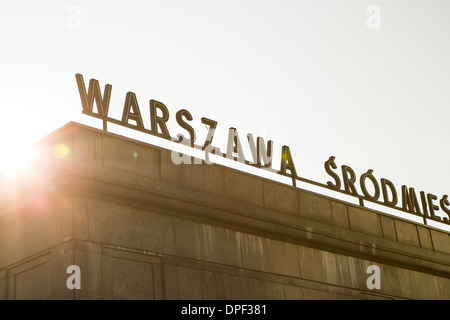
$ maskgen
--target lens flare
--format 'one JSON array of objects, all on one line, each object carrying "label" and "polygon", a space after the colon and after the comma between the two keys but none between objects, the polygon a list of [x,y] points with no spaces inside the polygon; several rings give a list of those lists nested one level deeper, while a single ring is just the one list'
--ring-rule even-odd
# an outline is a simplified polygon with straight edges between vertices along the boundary
[{"label": "lens flare", "polygon": [[70,153],[70,148],[67,146],[63,144],[57,144],[55,147],[54,152],[55,156],[59,159],[63,159],[67,157]]}]

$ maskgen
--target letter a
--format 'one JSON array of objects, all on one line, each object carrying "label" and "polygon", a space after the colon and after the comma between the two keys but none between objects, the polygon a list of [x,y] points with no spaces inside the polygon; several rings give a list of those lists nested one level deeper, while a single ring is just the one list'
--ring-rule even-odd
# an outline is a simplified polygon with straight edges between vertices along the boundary
[{"label": "letter a", "polygon": [[233,152],[237,155],[236,159],[238,162],[245,163],[245,158],[242,147],[237,130],[234,128],[229,128],[228,140],[227,149],[227,154],[226,154],[228,159],[234,159],[234,157]]},{"label": "letter a", "polygon": [[136,96],[133,92],[129,92],[126,94],[126,98],[124,106],[122,118],[122,122],[125,124],[129,124],[129,120],[131,120],[135,121],[136,125],[136,127],[140,130],[144,129],[143,123],[138,103],[136,97]]},{"label": "letter a", "polygon": [[367,13],[372,15],[370,16],[369,16],[366,23],[367,27],[369,30],[373,30],[377,29],[377,30],[381,29],[381,22],[380,13],[380,9],[378,6],[374,5],[370,5],[367,9]]},{"label": "letter a", "polygon": [[[294,179],[297,175],[295,167],[290,150],[288,146],[283,146],[282,149],[281,154],[282,152],[281,158],[281,162],[279,174],[280,173],[284,175],[291,175]],[[289,170],[291,174],[287,174],[286,170]]]},{"label": "letter a", "polygon": [[72,275],[67,278],[66,284],[67,288],[71,290],[76,289],[81,289],[81,272],[79,266],[75,265],[71,265],[67,267],[66,273],[71,274],[69,273],[73,273]]},{"label": "letter a", "polygon": [[257,137],[256,141],[256,145],[252,134],[248,133],[247,136],[249,145],[253,158],[254,163],[259,167],[265,167],[270,168],[272,164],[273,141],[269,140],[267,144],[267,149],[264,143],[264,139],[261,137]]},{"label": "letter a", "polygon": [[380,272],[381,274],[379,266],[375,265],[372,265],[367,268],[366,273],[368,273],[369,274],[373,272],[374,273],[370,276],[368,278],[366,282],[368,289],[381,289]]}]

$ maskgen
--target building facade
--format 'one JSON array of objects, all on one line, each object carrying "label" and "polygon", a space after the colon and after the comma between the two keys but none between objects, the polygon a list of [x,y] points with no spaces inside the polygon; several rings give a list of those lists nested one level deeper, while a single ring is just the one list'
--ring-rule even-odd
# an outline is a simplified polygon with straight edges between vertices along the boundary
[{"label": "building facade", "polygon": [[[216,164],[175,165],[171,160],[171,151],[75,123],[70,123],[39,141],[35,173],[17,185],[2,186],[0,221],[0,299],[264,299],[450,299],[450,236],[447,232],[252,175]],[[80,270],[71,272],[69,266],[76,266]],[[79,281],[79,288],[69,286]]]}]

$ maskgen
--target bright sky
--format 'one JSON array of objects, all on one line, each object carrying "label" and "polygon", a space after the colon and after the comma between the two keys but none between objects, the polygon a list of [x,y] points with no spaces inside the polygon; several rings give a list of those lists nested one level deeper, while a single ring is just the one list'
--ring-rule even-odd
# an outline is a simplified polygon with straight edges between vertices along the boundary
[{"label": "bright sky", "polygon": [[[274,140],[274,169],[279,169],[281,145],[289,146],[299,176],[323,183],[333,181],[322,165],[332,154],[339,168],[344,164],[352,167],[358,178],[370,168],[378,180],[385,178],[391,180],[399,192],[402,185],[437,195],[438,199],[450,192],[449,146],[450,128],[450,44],[448,40],[450,29],[450,2],[443,0],[346,1],[300,0],[154,1],[33,1],[1,0],[0,5],[0,144],[20,147],[38,139],[71,121],[101,128],[101,121],[82,114],[75,73],[83,74],[86,85],[91,78],[98,79],[102,88],[108,83],[112,85],[110,116],[120,119],[127,91],[136,93],[145,126],[149,128],[148,101],[154,99],[163,102],[170,111],[169,129],[172,136],[187,133],[175,123],[175,112],[182,108],[190,110],[199,139],[207,133],[199,118],[205,117],[218,121],[216,145],[225,151],[227,128],[236,127],[243,143],[248,132]],[[128,129],[123,134],[133,138],[134,133]],[[119,133],[119,128],[111,127],[111,131]]]}]

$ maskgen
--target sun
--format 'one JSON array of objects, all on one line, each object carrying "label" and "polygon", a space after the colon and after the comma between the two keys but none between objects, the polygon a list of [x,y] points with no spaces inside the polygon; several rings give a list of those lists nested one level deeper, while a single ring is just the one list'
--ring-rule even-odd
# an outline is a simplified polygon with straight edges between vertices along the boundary
[{"label": "sun", "polygon": [[0,131],[0,177],[5,178],[11,178],[26,174],[31,168],[35,153],[33,145],[33,141],[26,132],[18,133],[17,130],[12,130],[8,131],[3,128]]}]

